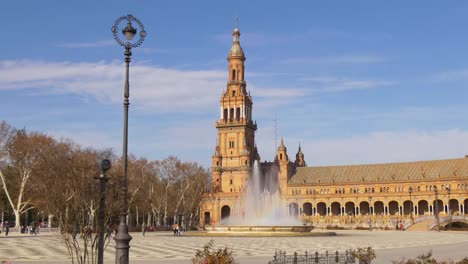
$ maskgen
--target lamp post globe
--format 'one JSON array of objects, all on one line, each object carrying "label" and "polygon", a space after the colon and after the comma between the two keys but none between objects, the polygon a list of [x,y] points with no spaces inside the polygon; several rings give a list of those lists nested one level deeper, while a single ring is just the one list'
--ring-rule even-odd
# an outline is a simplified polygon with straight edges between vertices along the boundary
[{"label": "lamp post globe", "polygon": [[[132,238],[128,232],[128,227],[126,222],[127,218],[128,204],[127,198],[128,186],[128,179],[127,175],[128,161],[127,159],[128,153],[127,149],[128,145],[128,119],[129,97],[129,66],[131,59],[131,49],[140,46],[143,42],[147,35],[143,25],[139,19],[130,14],[128,15],[119,17],[114,23],[112,30],[114,38],[119,45],[125,48],[124,56],[125,54],[126,71],[124,89],[124,118],[123,141],[123,152],[122,156],[123,170],[122,182],[119,193],[121,206],[120,207],[119,224],[116,235],[114,239],[116,242],[116,255],[115,264],[128,264],[129,260],[129,243]],[[119,33],[119,27],[122,21],[126,21],[126,27],[122,29],[120,36]],[[139,30],[139,38],[135,40],[134,39]],[[134,28],[132,23],[136,24],[137,28]]]}]

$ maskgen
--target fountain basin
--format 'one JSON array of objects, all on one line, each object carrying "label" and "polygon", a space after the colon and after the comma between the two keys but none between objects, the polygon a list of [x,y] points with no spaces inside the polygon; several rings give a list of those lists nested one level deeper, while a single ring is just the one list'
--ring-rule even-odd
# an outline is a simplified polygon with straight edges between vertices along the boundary
[{"label": "fountain basin", "polygon": [[309,232],[314,228],[311,226],[215,226],[206,228],[207,233],[208,232]]},{"label": "fountain basin", "polygon": [[221,225],[219,226],[206,226],[205,231],[193,232],[188,232],[187,235],[190,236],[218,237],[298,237],[321,236],[334,236],[338,235],[334,232],[312,231],[313,227],[311,226],[237,226]]}]

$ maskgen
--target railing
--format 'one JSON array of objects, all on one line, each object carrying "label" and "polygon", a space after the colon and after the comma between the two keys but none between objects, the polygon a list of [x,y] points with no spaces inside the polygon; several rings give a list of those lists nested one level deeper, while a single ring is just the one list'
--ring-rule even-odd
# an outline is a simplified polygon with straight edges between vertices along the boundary
[{"label": "railing", "polygon": [[[462,221],[468,222],[468,216],[464,215],[448,215],[450,216],[440,217],[439,218],[439,225],[441,225],[447,222]],[[435,220],[435,216],[432,216],[434,220],[434,222],[428,226],[429,231],[430,230],[434,229],[437,225],[437,223]]]},{"label": "railing", "polygon": [[293,255],[286,255],[286,251],[278,251],[280,252],[275,252],[274,259],[268,263],[271,264],[317,264],[354,264],[356,260],[354,256],[351,253],[351,251],[346,251],[344,254],[337,251],[333,253],[329,254],[327,250],[325,254],[320,254],[316,252],[312,254],[308,254],[306,250],[305,255],[299,255],[295,251]]}]

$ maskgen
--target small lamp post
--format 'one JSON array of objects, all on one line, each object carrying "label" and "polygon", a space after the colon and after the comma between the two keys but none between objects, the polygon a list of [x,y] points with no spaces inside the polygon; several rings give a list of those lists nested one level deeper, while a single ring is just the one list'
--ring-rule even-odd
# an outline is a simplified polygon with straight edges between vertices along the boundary
[{"label": "small lamp post", "polygon": [[409,188],[410,202],[411,209],[410,214],[411,222],[413,225],[414,221],[413,216],[413,211],[414,209],[412,199],[413,187],[411,187]]},{"label": "small lamp post", "polygon": [[433,189],[435,196],[435,213],[437,228],[437,232],[440,232],[440,224],[438,208],[438,188],[435,184]]},{"label": "small lamp post", "polygon": [[369,210],[368,208],[369,212],[369,231],[372,231],[372,216],[371,218],[372,212],[371,213],[372,209],[371,205],[372,201],[372,198],[370,195],[369,200]]},{"label": "small lamp post", "polygon": [[[141,45],[145,39],[147,34],[142,23],[137,18],[132,15],[128,15],[117,18],[112,28],[113,36],[117,43],[125,48],[126,78],[124,88],[124,121],[123,144],[123,176],[122,183],[120,187],[120,217],[117,233],[114,239],[116,242],[116,255],[115,264],[125,264],[129,263],[129,255],[130,241],[132,238],[128,232],[128,227],[126,222],[128,207],[127,195],[128,189],[128,183],[127,172],[128,164],[127,157],[128,135],[128,120],[129,98],[129,66],[131,59],[131,48],[135,48]],[[125,39],[123,41],[119,36],[119,26],[123,20],[127,21],[127,25],[121,32]],[[139,40],[133,41],[134,38],[137,33],[137,29],[133,27],[132,22],[136,23],[139,29]]]},{"label": "small lamp post", "polygon": [[111,168],[111,163],[108,159],[101,160],[101,173],[100,177],[94,177],[100,181],[100,202],[98,216],[99,217],[98,222],[99,227],[98,254],[98,264],[103,264],[104,240],[104,221],[105,213],[104,215],[105,207],[106,185],[109,178],[106,176],[106,172]]},{"label": "small lamp post", "polygon": [[446,188],[448,196],[448,206],[447,210],[448,208],[449,220],[448,228],[450,231],[451,225],[451,214],[450,201],[451,187],[449,186],[447,187]]}]

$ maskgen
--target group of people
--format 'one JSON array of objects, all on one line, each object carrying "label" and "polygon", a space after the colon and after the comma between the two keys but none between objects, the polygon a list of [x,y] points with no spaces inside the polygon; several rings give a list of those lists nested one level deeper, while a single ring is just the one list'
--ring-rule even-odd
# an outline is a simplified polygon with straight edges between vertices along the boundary
[{"label": "group of people", "polygon": [[[25,225],[26,226],[21,226],[21,233],[26,234],[32,234],[37,235],[39,232],[37,228],[37,225],[35,223],[31,223],[33,224],[27,226]],[[37,233],[36,231],[37,229]]]},{"label": "group of people", "polygon": [[[38,234],[42,224],[41,222],[37,223],[33,222],[29,225],[21,225],[19,229],[20,233],[25,234],[32,234],[36,235]],[[0,235],[3,231],[6,237],[7,236],[8,236],[10,232],[10,223],[6,221],[3,224],[1,229],[0,230]]]}]

